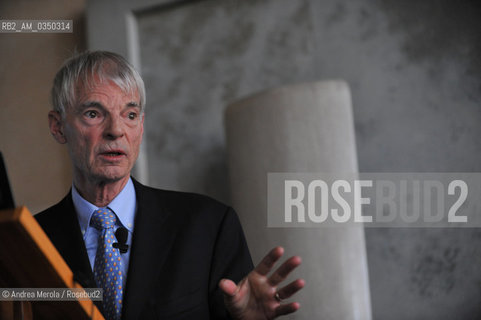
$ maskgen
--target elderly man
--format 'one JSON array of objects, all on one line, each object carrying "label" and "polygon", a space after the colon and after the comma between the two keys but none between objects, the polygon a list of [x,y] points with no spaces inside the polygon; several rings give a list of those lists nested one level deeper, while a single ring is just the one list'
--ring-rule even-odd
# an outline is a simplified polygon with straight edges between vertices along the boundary
[{"label": "elderly man", "polygon": [[[290,258],[274,271],[270,271],[283,254],[283,248],[274,248],[254,269],[238,218],[232,209],[210,198],[195,194],[158,190],[142,185],[129,175],[137,158],[143,134],[145,91],[142,79],[127,61],[117,54],[97,51],[80,54],[68,60],[56,75],[52,91],[53,110],[48,113],[50,131],[57,142],[67,145],[73,167],[73,185],[68,195],[56,205],[35,216],[83,287],[102,287],[104,291],[103,301],[98,306],[107,319],[270,319],[296,311],[300,307],[297,302],[283,303],[282,300],[290,297],[304,286],[304,281],[300,279],[284,286],[280,285],[290,272],[301,263],[299,256]],[[122,237],[119,229],[127,235]]]}]

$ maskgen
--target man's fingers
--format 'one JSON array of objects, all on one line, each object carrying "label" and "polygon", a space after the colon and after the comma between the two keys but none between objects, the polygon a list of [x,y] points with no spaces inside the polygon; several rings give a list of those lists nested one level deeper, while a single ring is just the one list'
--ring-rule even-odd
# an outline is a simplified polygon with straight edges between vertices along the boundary
[{"label": "man's fingers", "polygon": [[296,256],[294,256],[289,259],[282,264],[269,278],[268,281],[271,285],[275,286],[277,285],[285,279],[289,274],[291,272],[298,266],[300,265],[302,261],[300,257]]},{"label": "man's fingers", "polygon": [[289,314],[294,312],[298,310],[300,308],[300,304],[296,302],[295,302],[283,305],[281,305],[275,309],[275,316],[277,317],[283,315]]},{"label": "man's fingers", "polygon": [[284,249],[281,247],[276,247],[270,251],[262,260],[256,267],[255,270],[259,274],[264,276],[268,274],[274,265],[284,253]]},{"label": "man's fingers", "polygon": [[280,299],[286,299],[290,297],[303,288],[306,282],[302,279],[297,279],[284,287],[278,290],[277,292]]},{"label": "man's fingers", "polygon": [[224,294],[228,297],[233,297],[237,292],[237,286],[233,281],[226,279],[222,279],[219,283],[219,287]]}]

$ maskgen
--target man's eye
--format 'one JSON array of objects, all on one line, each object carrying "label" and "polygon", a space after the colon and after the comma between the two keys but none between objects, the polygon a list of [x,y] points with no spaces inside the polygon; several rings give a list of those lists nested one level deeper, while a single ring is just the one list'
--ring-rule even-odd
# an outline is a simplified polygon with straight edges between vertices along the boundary
[{"label": "man's eye", "polygon": [[97,117],[98,116],[98,112],[93,110],[90,110],[86,112],[85,115],[87,117],[92,119]]},{"label": "man's eye", "polygon": [[135,120],[137,117],[137,113],[133,112],[131,112],[128,114],[128,118],[131,120]]}]

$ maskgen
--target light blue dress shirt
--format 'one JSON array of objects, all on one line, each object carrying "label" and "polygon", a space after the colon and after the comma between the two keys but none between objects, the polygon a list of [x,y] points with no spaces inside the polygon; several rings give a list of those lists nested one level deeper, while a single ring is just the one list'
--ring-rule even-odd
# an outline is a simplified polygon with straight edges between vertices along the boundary
[{"label": "light blue dress shirt", "polygon": [[[131,178],[122,190],[107,207],[111,209],[118,217],[115,230],[121,226],[125,227],[128,231],[127,243],[130,249],[125,253],[121,254],[123,278],[123,286],[125,288],[128,269],[130,255],[135,214],[137,205],[136,199],[135,189]],[[98,243],[98,239],[102,232],[91,226],[90,221],[93,212],[100,208],[85,200],[78,192],[74,186],[72,186],[72,198],[82,233],[90,263],[93,271]]]}]

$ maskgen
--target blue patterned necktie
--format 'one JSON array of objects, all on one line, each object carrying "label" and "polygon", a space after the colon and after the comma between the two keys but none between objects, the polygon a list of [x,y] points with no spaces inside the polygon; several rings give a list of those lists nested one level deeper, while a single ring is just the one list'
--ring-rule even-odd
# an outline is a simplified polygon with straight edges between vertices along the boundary
[{"label": "blue patterned necktie", "polygon": [[114,229],[116,220],[116,216],[114,212],[108,208],[101,208],[93,212],[91,219],[91,225],[102,232],[99,238],[98,243],[94,266],[94,277],[97,283],[103,290],[103,306],[105,318],[109,320],[117,320],[121,318],[122,296],[122,283],[121,260],[119,250],[111,246],[115,242]]}]

